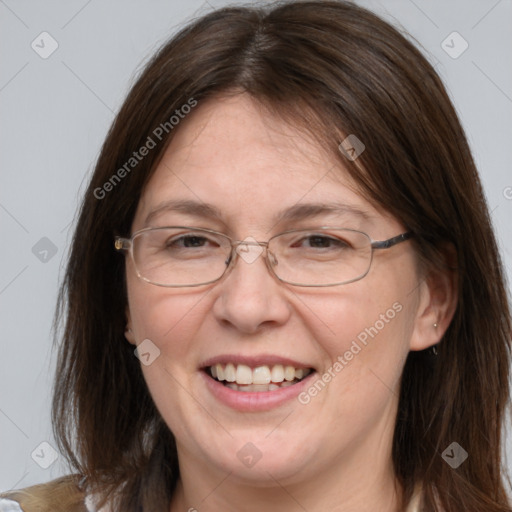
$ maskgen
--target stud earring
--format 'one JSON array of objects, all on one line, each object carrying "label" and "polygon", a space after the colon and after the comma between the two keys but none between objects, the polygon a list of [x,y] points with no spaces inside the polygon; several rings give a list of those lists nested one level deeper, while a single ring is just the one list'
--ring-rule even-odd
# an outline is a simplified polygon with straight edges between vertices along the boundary
[{"label": "stud earring", "polygon": [[[437,345],[433,345],[435,346],[430,347],[430,354],[437,357],[438,353]],[[436,321],[434,324],[433,322],[433,326],[436,330],[438,326],[438,324]]]}]

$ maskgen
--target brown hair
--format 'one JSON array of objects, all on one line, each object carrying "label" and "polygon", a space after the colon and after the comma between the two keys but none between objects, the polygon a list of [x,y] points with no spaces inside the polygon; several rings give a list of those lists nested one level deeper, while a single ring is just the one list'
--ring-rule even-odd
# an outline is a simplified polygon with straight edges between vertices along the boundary
[{"label": "brown hair", "polygon": [[[399,32],[373,14],[347,1],[293,1],[267,7],[233,7],[213,11],[185,27],[152,58],[134,85],[108,133],[80,211],[60,301],[60,315],[66,318],[56,378],[53,416],[56,435],[72,466],[94,486],[117,497],[119,511],[167,511],[178,476],[177,455],[173,437],[153,404],[132,347],[124,338],[126,297],[124,259],[114,252],[113,234],[128,234],[141,193],[178,126],[170,128],[169,119],[193,98],[197,103],[222,93],[244,91],[289,120],[296,120],[345,166],[371,202],[390,212],[415,234],[415,249],[428,270],[440,266],[447,243],[455,249],[458,278],[458,308],[434,358],[423,352],[411,352],[404,367],[394,440],[393,463],[407,502],[417,482],[423,483],[425,511],[510,512],[503,482],[501,460],[501,430],[508,397],[511,321],[502,267],[478,175],[464,133],[440,79],[422,54]],[[169,123],[160,143],[118,180],[112,178],[164,123]],[[367,147],[355,165],[344,158],[337,147],[346,134],[355,134]],[[455,470],[440,455],[454,440],[469,452],[469,459]]]},{"label": "brown hair", "polygon": [[79,485],[80,481],[80,475],[71,475],[58,478],[49,483],[31,486],[21,490],[8,492],[5,496],[21,505],[23,512],[87,512],[84,500],[84,495],[82,490]]}]

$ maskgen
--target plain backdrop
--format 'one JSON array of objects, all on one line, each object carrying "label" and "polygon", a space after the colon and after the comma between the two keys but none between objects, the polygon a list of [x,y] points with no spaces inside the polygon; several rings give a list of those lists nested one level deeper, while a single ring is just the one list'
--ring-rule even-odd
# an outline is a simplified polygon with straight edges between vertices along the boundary
[{"label": "plain backdrop", "polygon": [[[52,349],[51,325],[58,286],[69,246],[77,206],[108,129],[136,73],[152,53],[187,21],[229,2],[218,0],[156,0],[152,1],[100,0],[35,1],[0,0],[0,41],[2,52],[0,71],[0,224],[1,228],[0,279],[1,348],[0,353],[0,491],[47,481],[68,471],[54,451],[49,418],[51,387],[55,358]],[[511,171],[512,119],[512,0],[360,0],[360,4],[370,8],[412,35],[441,75],[459,113],[479,167],[509,277],[512,269],[512,175]],[[511,453],[512,443],[507,442],[507,453]]]}]

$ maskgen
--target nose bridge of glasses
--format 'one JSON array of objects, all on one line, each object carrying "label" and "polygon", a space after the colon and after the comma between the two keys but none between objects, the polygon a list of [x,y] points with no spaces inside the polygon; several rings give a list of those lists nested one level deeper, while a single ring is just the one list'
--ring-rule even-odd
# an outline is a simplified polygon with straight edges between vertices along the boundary
[{"label": "nose bridge of glasses", "polygon": [[250,264],[257,260],[262,254],[265,259],[268,253],[268,242],[258,241],[252,237],[248,237],[243,240],[237,240],[232,242],[232,250],[242,259],[247,263]]},{"label": "nose bridge of glasses", "polygon": [[246,239],[242,240],[236,240],[232,242],[232,245],[236,248],[242,245],[248,246],[263,247],[268,247],[268,242],[258,241],[255,239],[251,237],[247,237]]}]

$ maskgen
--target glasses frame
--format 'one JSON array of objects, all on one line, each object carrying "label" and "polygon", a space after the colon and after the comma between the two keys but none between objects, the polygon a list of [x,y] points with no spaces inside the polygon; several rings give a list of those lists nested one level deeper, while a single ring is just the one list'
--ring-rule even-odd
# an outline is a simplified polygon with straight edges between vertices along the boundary
[{"label": "glasses frame", "polygon": [[[373,259],[374,250],[388,249],[415,236],[410,230],[385,240],[375,241],[366,233],[358,230],[340,227],[326,226],[288,230],[274,235],[266,242],[260,241],[235,240],[223,233],[206,228],[196,228],[189,226],[163,226],[161,227],[148,227],[134,232],[130,238],[114,236],[114,246],[116,251],[129,254],[138,277],[148,283],[157,286],[171,288],[188,288],[208,285],[220,281],[235,266],[238,255],[237,248],[242,245],[251,246],[258,246],[264,248],[264,258],[267,268],[272,275],[281,282],[298,287],[323,287],[340,286],[361,280],[369,273]],[[369,266],[364,274],[348,281],[325,284],[302,284],[284,280],[276,274],[270,261],[268,247],[270,242],[275,238],[286,234],[303,231],[319,231],[322,230],[340,230],[349,231],[361,234],[368,238],[371,249]],[[185,229],[213,234],[227,239],[231,246],[231,251],[226,262],[226,269],[218,278],[206,282],[183,285],[165,284],[156,283],[141,275],[133,254],[134,239],[144,233],[150,231],[162,230],[165,229]]]}]

